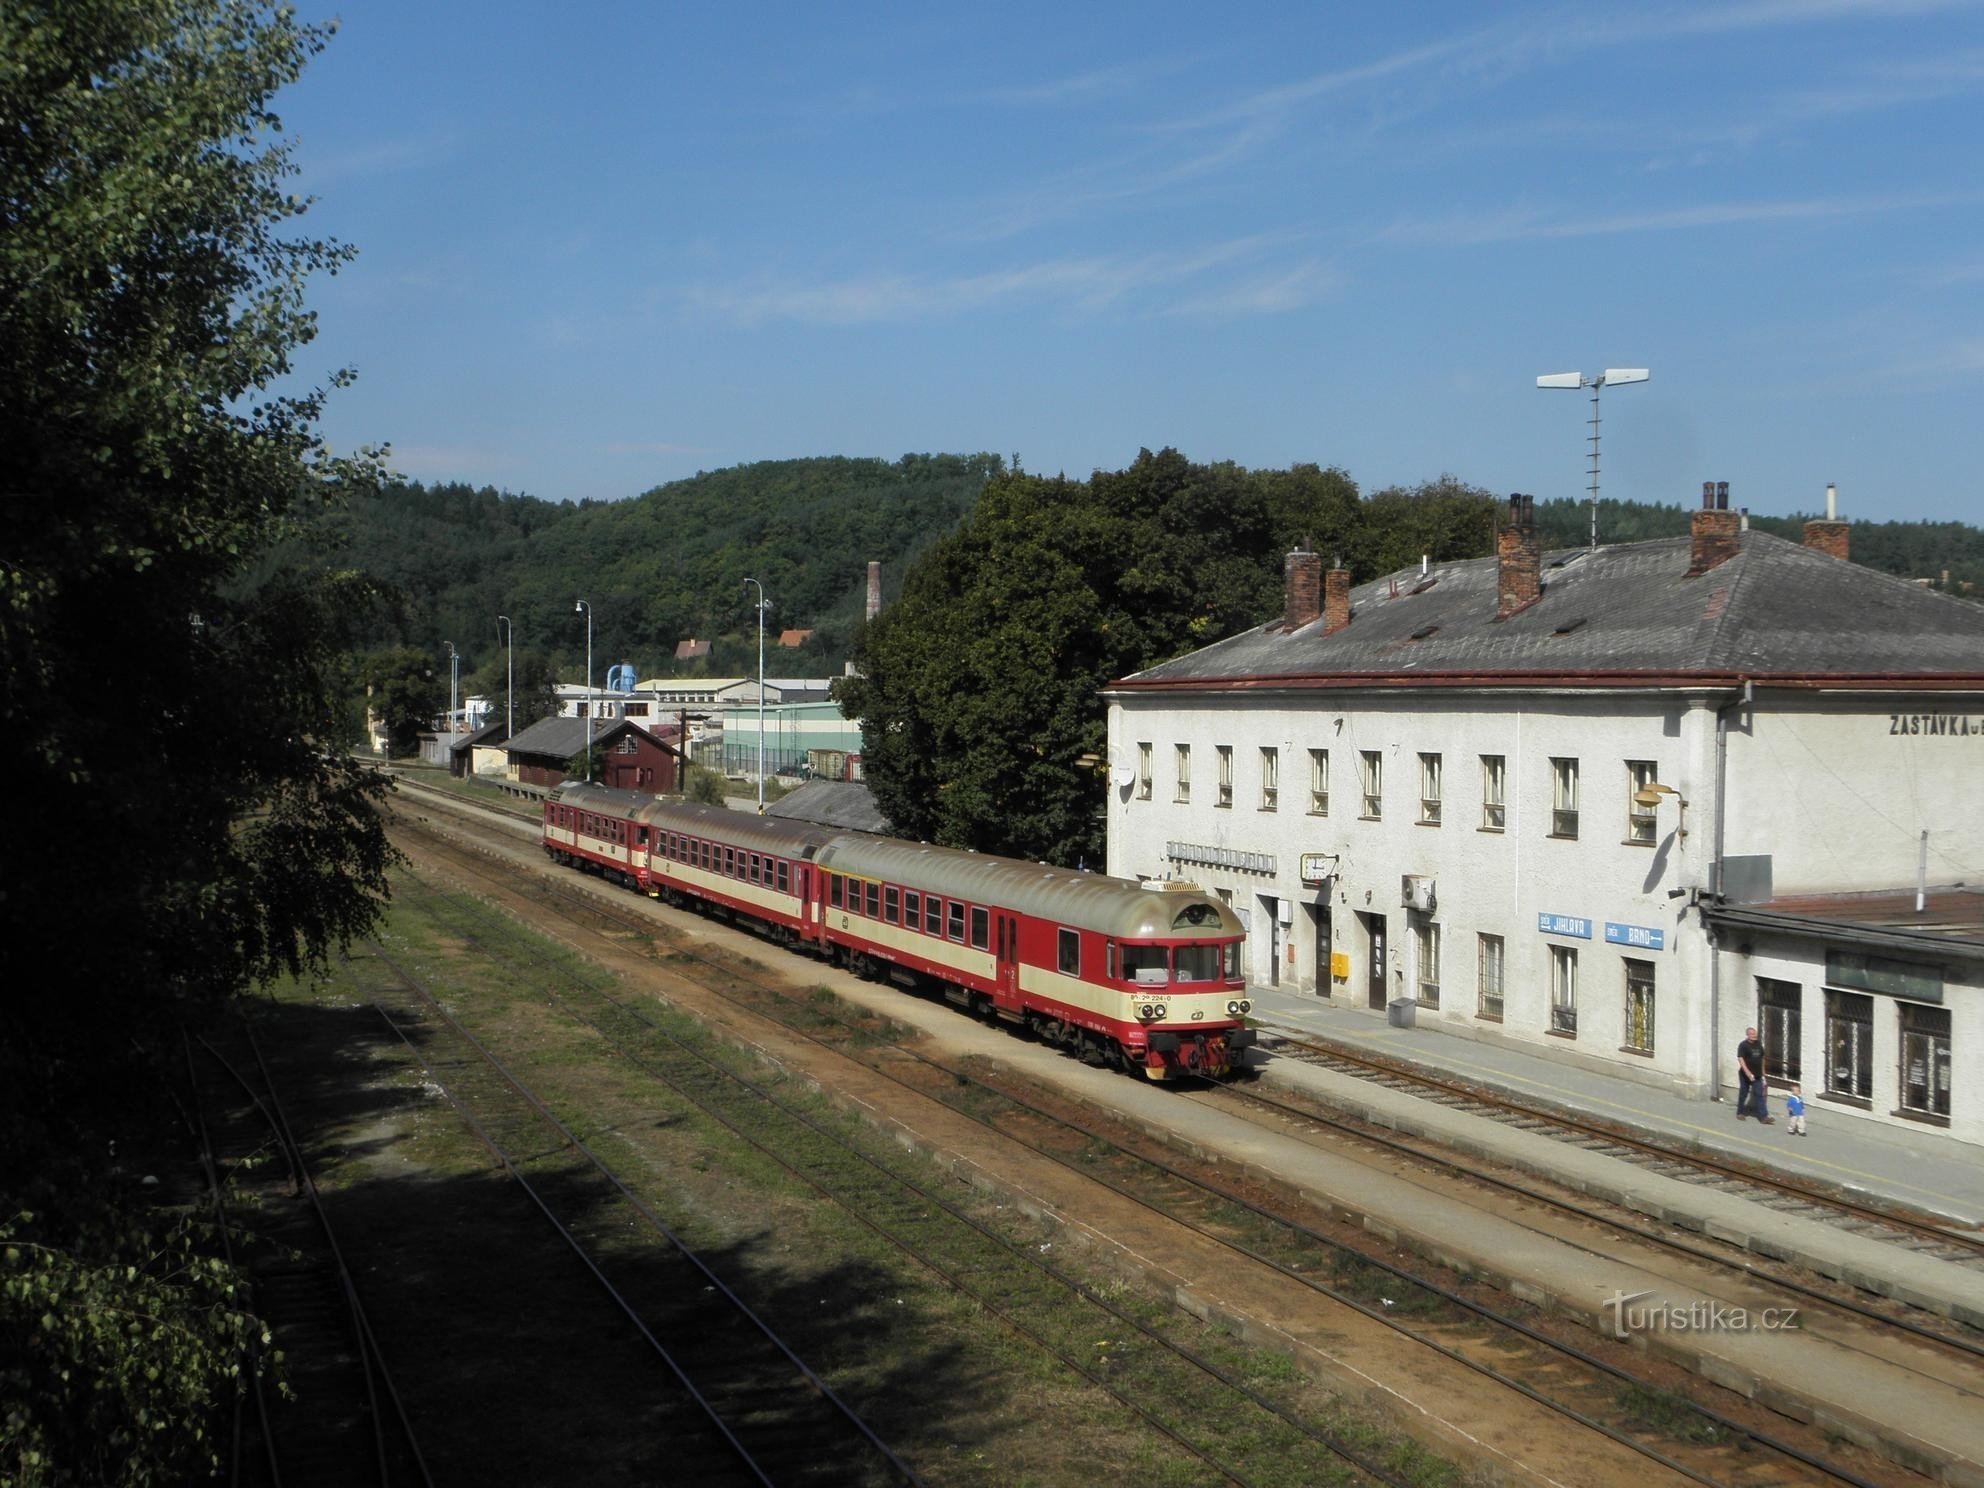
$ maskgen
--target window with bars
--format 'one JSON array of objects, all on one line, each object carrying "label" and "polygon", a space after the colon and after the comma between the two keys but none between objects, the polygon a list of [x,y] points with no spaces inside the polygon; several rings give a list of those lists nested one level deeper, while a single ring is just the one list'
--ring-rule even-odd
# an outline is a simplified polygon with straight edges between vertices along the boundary
[{"label": "window with bars", "polygon": [[1576,948],[1552,946],[1550,950],[1551,960],[1551,986],[1550,1031],[1560,1035],[1575,1037],[1577,1030],[1578,956]]},{"label": "window with bars", "polygon": [[1774,1082],[1796,1083],[1802,1081],[1801,1038],[1802,988],[1799,984],[1757,976],[1758,1013],[1757,1024],[1765,1050],[1764,1066],[1767,1077]]},{"label": "window with bars", "polygon": [[1442,756],[1437,753],[1422,753],[1418,755],[1420,782],[1420,824],[1438,825],[1441,819],[1442,791]]},{"label": "window with bars", "polygon": [[1383,765],[1381,752],[1376,751],[1360,751],[1360,768],[1362,791],[1362,816],[1366,819],[1382,819],[1382,777]]},{"label": "window with bars", "polygon": [[1952,1080],[1951,1059],[1951,1014],[1948,1008],[1903,1002],[1899,1004],[1900,1036],[1900,1103],[1904,1113],[1943,1119],[1949,1118]]},{"label": "window with bars", "polygon": [[1579,761],[1574,758],[1552,757],[1551,762],[1553,790],[1553,809],[1550,835],[1561,838],[1574,839],[1578,837],[1578,805]]},{"label": "window with bars", "polygon": [[1179,803],[1187,803],[1190,799],[1191,767],[1191,745],[1178,743],[1175,747],[1176,779],[1174,800]]},{"label": "window with bars", "polygon": [[1147,801],[1153,798],[1153,745],[1147,741],[1138,744],[1138,764],[1137,799]]},{"label": "window with bars", "polygon": [[1312,749],[1308,750],[1310,766],[1310,791],[1309,814],[1327,816],[1329,809],[1329,754],[1327,749]]},{"label": "window with bars", "polygon": [[1655,1018],[1655,963],[1646,960],[1625,959],[1623,963],[1625,976],[1624,1027],[1624,1048],[1649,1055],[1654,1052]]},{"label": "window with bars", "polygon": [[1826,995],[1826,1092],[1862,1102],[1872,1098],[1872,1000],[1870,996],[1827,989]]},{"label": "window with bars", "polygon": [[1261,793],[1261,810],[1272,812],[1278,810],[1278,748],[1262,747],[1260,751]]},{"label": "window with bars", "polygon": [[1228,745],[1217,745],[1216,749],[1217,771],[1217,807],[1230,808],[1233,800],[1233,775],[1232,748]]},{"label": "window with bars", "polygon": [[1477,936],[1477,964],[1478,1016],[1496,1021],[1502,1021],[1504,1009],[1504,964],[1505,948],[1502,936],[1485,934]]},{"label": "window with bars", "polygon": [[1657,763],[1652,761],[1630,760],[1625,762],[1628,775],[1627,788],[1627,803],[1628,807],[1626,839],[1627,843],[1653,845],[1657,840],[1656,806],[1641,803],[1638,793],[1657,780]]},{"label": "window with bars", "polygon": [[1439,1008],[1441,943],[1441,928],[1436,922],[1423,921],[1414,926],[1416,991],[1416,998],[1419,1003],[1430,1008]]}]

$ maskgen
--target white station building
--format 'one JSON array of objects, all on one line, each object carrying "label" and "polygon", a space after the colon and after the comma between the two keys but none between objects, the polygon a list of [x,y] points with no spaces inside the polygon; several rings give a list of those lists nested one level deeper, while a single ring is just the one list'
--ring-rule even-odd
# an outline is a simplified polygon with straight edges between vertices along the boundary
[{"label": "white station building", "polygon": [[1495,558],[1428,565],[1356,588],[1308,551],[1289,554],[1286,608],[1280,620],[1110,684],[1108,871],[1125,877],[1194,879],[1232,903],[1249,924],[1250,980],[1374,1009],[1410,1000],[1418,1024],[1545,1049],[1561,1058],[1706,1096],[1734,1083],[1733,1049],[1747,1025],[1762,1028],[1773,1075],[1856,1117],[1937,1127],[1984,1144],[1984,608],[1846,562],[1847,523],[1810,522],[1804,546],[1744,528],[1722,488],[1707,487],[1689,537],[1541,554],[1528,497],[1512,497]]}]

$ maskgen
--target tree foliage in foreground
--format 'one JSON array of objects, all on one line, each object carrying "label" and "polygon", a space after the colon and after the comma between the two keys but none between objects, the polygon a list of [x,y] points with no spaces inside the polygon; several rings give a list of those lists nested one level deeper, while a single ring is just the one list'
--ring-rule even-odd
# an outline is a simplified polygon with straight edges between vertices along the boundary
[{"label": "tree foliage in foreground", "polygon": [[880,807],[907,836],[1073,866],[1102,861],[1101,781],[1080,759],[1106,749],[1106,710],[1099,690],[1109,681],[1262,623],[1281,608],[1285,553],[1305,540],[1327,559],[1340,554],[1358,579],[1417,561],[1422,550],[1439,560],[1485,552],[1491,540],[1493,498],[1450,479],[1361,499],[1343,471],[1302,465],[1286,471],[1249,471],[1230,464],[1199,465],[1167,449],[1083,482],[1014,474],[993,481],[959,531],[938,544],[906,577],[902,599],[867,628],[858,651],[859,676],[837,685],[845,709],[862,720],[864,773]]},{"label": "tree foliage in foreground", "polygon": [[0,1167],[0,1477],[20,1483],[184,1481],[212,1457],[196,1410],[231,1393],[245,1324],[185,1259],[108,1156],[179,1137],[164,1090],[178,1048],[170,1033],[267,976],[308,968],[374,923],[390,860],[372,777],[344,761],[343,654],[367,587],[353,576],[279,570],[263,556],[340,483],[366,480],[368,468],[330,456],[315,428],[324,392],[275,392],[315,330],[304,283],[346,261],[346,249],[292,231],[305,206],[284,189],[293,168],[269,105],[328,35],[253,0],[12,0],[0,9],[0,552],[0,753],[11,801],[0,854]]}]

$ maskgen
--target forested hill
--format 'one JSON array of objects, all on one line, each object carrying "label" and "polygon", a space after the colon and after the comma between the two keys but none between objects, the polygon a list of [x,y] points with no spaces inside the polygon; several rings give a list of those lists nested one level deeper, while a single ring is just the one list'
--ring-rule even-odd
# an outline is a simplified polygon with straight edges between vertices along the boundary
[{"label": "forested hill", "polygon": [[[1984,595],[1984,529],[1962,522],[1852,520],[1850,534],[1850,556],[1854,562],[1900,577],[1933,580],[1936,586],[1975,600]],[[1601,543],[1613,544],[1688,534],[1691,519],[1689,507],[1600,499],[1597,529]],[[1539,531],[1546,547],[1580,546],[1590,541],[1591,513],[1588,500],[1561,498],[1537,503],[1535,510]],[[1783,517],[1751,516],[1751,526],[1795,542],[1803,541],[1803,523],[1819,513]]]},{"label": "forested hill", "polygon": [[758,578],[772,603],[766,632],[805,627],[820,632],[805,650],[778,652],[778,672],[816,672],[848,655],[865,594],[866,563],[881,561],[886,594],[894,594],[911,559],[956,525],[1003,462],[996,455],[906,455],[896,461],[837,457],[754,463],[698,474],[621,502],[558,503],[458,484],[395,483],[354,497],[324,538],[325,559],[364,571],[405,596],[405,618],[372,640],[436,649],[453,640],[464,658],[463,676],[498,655],[497,614],[514,617],[518,645],[569,663],[585,654],[586,624],[574,607],[582,598],[592,606],[595,666],[630,661],[644,676],[669,672],[677,641],[691,637],[717,641],[707,672],[755,670],[755,618],[743,578]]}]

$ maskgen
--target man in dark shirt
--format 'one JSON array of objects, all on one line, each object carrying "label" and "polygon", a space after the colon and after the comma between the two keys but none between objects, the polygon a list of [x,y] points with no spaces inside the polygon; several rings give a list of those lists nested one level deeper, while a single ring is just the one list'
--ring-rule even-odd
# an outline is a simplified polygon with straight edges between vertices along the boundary
[{"label": "man in dark shirt", "polygon": [[1737,1115],[1739,1120],[1752,1112],[1761,1124],[1773,1124],[1767,1112],[1767,1086],[1764,1068],[1765,1052],[1754,1027],[1749,1027],[1737,1049],[1738,1087]]}]

